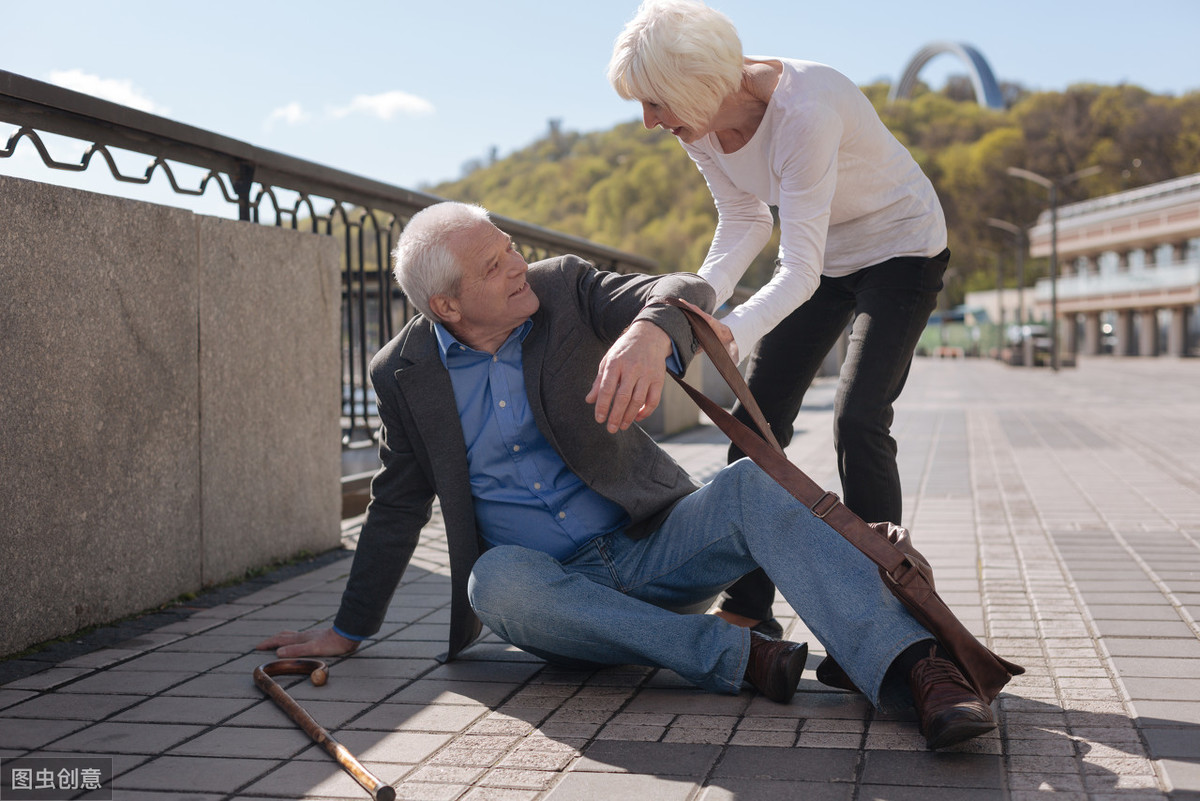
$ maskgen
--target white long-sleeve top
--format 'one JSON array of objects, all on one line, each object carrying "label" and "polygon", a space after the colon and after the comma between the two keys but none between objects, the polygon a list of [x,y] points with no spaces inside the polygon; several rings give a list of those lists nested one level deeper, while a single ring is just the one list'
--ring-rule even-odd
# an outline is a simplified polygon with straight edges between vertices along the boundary
[{"label": "white long-sleeve top", "polygon": [[847,77],[822,63],[751,56],[752,61],[779,61],[784,68],[756,133],[742,148],[724,154],[714,133],[683,147],[700,168],[714,198],[719,218],[712,245],[699,272],[715,289],[718,306],[730,297],[746,269],[770,238],[773,222],[769,206],[778,207],[781,229],[778,269],[770,281],[722,320],[731,330],[743,357],[761,337],[814,294],[822,274],[837,278],[899,256],[934,256],[947,246],[946,226],[941,206],[932,185],[906,149],[888,131],[861,90]]}]

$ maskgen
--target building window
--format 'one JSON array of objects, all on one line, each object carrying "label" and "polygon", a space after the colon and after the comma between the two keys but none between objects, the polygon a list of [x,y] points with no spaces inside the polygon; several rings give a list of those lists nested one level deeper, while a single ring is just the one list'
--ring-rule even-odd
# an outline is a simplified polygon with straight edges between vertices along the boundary
[{"label": "building window", "polygon": [[1120,256],[1116,252],[1110,251],[1106,251],[1099,256],[1098,261],[1100,275],[1114,275],[1118,273],[1120,269]]},{"label": "building window", "polygon": [[1191,261],[1200,260],[1200,237],[1192,237],[1187,242],[1185,252],[1185,261]]},{"label": "building window", "polygon": [[1163,243],[1156,248],[1155,255],[1155,265],[1158,267],[1164,267],[1172,264],[1175,260],[1175,248],[1173,244],[1169,243]]},{"label": "building window", "polygon": [[1133,249],[1128,252],[1127,259],[1128,270],[1131,272],[1140,272],[1145,266],[1145,251],[1142,249]]}]

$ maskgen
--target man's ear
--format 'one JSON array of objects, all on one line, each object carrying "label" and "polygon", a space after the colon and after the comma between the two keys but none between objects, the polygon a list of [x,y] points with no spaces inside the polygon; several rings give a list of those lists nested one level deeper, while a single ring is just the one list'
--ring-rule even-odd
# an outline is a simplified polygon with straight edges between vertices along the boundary
[{"label": "man's ear", "polygon": [[461,318],[461,313],[457,299],[451,297],[443,294],[436,294],[431,296],[429,302],[431,310],[440,322],[452,324],[458,322]]}]

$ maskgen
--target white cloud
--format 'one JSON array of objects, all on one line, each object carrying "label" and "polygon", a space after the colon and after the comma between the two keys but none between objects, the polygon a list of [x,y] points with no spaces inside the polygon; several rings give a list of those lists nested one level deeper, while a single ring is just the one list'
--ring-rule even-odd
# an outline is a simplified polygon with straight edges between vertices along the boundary
[{"label": "white cloud", "polygon": [[267,119],[267,126],[270,127],[275,121],[282,121],[290,125],[296,125],[307,121],[312,117],[302,106],[299,102],[292,102],[284,106],[274,109],[269,115]]},{"label": "white cloud", "polygon": [[330,113],[335,118],[343,118],[352,114],[365,114],[387,120],[399,114],[410,116],[422,116],[434,113],[434,105],[423,98],[400,91],[391,91],[375,95],[361,95],[354,97],[349,105],[332,109]]},{"label": "white cloud", "polygon": [[49,75],[50,82],[62,87],[90,95],[149,113],[164,116],[169,113],[169,109],[159,105],[149,98],[129,80],[104,78],[84,72],[80,69],[51,71]]}]

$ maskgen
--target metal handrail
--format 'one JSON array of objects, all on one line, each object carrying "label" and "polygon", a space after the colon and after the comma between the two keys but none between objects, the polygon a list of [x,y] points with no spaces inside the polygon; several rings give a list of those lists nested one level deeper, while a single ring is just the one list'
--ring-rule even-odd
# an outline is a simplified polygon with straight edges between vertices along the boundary
[{"label": "metal handrail", "polygon": [[[413,312],[390,277],[388,259],[398,233],[414,213],[444,198],[409,190],[255,146],[222,135],[9,72],[0,70],[0,121],[19,127],[0,149],[0,159],[12,156],[21,140],[29,139],[48,169],[84,172],[96,158],[104,159],[115,181],[145,185],[161,170],[176,194],[199,196],[215,183],[225,201],[238,206],[240,220],[261,223],[265,208],[274,216],[274,226],[298,229],[303,225],[316,233],[339,236],[343,239],[342,290],[342,362],[343,446],[371,440],[373,419],[367,366],[372,355],[396,333]],[[492,215],[497,225],[515,238],[530,261],[572,252],[601,268],[618,272],[658,272],[655,261],[501,215]],[[78,163],[53,160],[41,134],[61,135],[91,143]],[[147,155],[153,159],[141,175],[122,174],[112,152],[113,148]],[[181,187],[171,163],[184,164],[207,172],[195,188]],[[290,207],[280,199],[284,192],[297,195]]]}]

